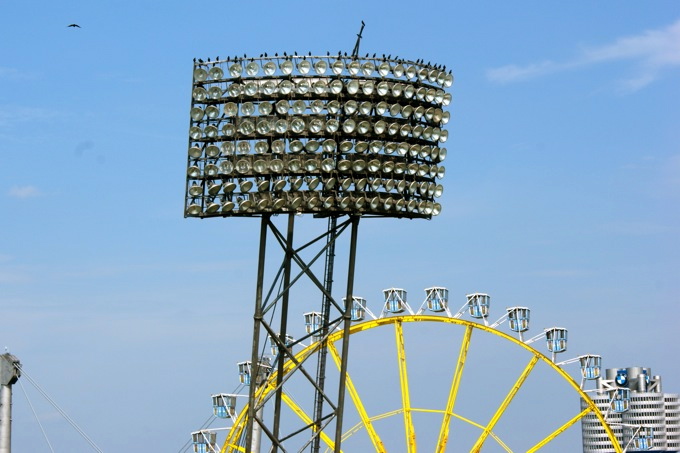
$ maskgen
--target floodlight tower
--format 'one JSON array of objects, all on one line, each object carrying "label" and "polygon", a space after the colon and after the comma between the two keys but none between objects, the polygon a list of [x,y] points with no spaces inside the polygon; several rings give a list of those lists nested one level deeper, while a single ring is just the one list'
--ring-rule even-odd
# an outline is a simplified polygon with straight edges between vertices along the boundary
[{"label": "floodlight tower", "polygon": [[[281,55],[194,61],[184,217],[260,217],[260,233],[252,349],[253,374],[261,360],[266,336],[271,337],[279,351],[272,371],[277,373],[274,409],[271,422],[259,416],[255,398],[257,387],[249,386],[248,426],[241,446],[251,452],[253,424],[258,424],[276,452],[284,440],[301,432],[283,433],[280,415],[285,360],[290,359],[309,382],[315,396],[314,419],[306,426],[312,451],[318,451],[318,439],[322,431],[335,422],[335,452],[340,450],[359,220],[364,217],[431,218],[442,211],[437,199],[443,191],[445,148],[448,132],[443,129],[451,115],[442,109],[450,103],[451,95],[444,90],[454,82],[450,71],[433,64],[383,56],[358,56],[358,40],[353,55]],[[318,288],[322,296],[322,322],[318,330],[291,343],[287,341],[291,287],[304,275]],[[316,373],[307,370],[304,363],[297,363],[292,352],[295,345],[313,336],[322,343],[336,328],[344,331],[337,397],[330,395],[324,387],[325,345],[320,350]],[[332,295],[335,242],[345,231],[350,234],[344,303]],[[294,246],[295,217],[303,213],[329,220],[326,232],[300,246]],[[281,247],[282,260],[272,284],[265,288],[265,259],[270,234]],[[325,253],[324,277],[317,277],[311,266]],[[317,245],[321,250],[308,262],[299,253]],[[286,232],[274,224],[275,216],[286,216]]]}]

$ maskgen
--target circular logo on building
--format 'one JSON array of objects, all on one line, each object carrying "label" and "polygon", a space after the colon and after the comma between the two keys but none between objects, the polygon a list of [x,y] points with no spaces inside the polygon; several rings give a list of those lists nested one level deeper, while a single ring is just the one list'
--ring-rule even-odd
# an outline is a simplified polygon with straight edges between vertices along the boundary
[{"label": "circular logo on building", "polygon": [[623,386],[627,384],[627,375],[624,369],[620,371],[618,371],[615,380],[616,384],[620,386]]}]

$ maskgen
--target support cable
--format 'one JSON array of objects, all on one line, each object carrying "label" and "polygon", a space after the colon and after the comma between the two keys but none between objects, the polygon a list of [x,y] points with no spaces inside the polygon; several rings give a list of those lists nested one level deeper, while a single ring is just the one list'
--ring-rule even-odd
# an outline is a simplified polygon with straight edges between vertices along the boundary
[{"label": "support cable", "polygon": [[21,380],[18,380],[19,383],[26,399],[33,414],[38,424],[48,446],[51,452],[54,453],[54,450],[51,444],[44,428],[36,412]]},{"label": "support cable", "polygon": [[104,452],[94,442],[75,422],[64,410],[60,408],[54,400],[39,386],[35,380],[28,375],[22,367],[18,366],[17,368],[21,371],[23,377],[27,379],[42,395],[64,418],[83,438],[94,450],[100,453]]}]

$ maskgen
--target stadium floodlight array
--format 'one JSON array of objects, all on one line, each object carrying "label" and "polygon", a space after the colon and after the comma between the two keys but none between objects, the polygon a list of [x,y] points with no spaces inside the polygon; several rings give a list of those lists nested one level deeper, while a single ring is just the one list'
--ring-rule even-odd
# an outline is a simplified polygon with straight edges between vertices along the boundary
[{"label": "stadium floodlight array", "polygon": [[310,213],[317,216],[342,215],[430,218],[441,213],[441,205],[437,200],[443,193],[445,146],[449,133],[443,128],[451,114],[443,109],[451,102],[451,95],[444,90],[453,83],[453,76],[442,67],[417,61],[370,57],[284,55],[274,57],[240,58],[194,63],[185,206],[185,217],[259,216],[268,213]]}]

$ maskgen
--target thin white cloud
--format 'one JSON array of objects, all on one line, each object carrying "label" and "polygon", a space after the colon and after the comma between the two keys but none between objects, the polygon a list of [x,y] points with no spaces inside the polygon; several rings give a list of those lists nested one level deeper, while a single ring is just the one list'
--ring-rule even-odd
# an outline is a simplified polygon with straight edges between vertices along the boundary
[{"label": "thin white cloud", "polygon": [[634,91],[656,81],[664,70],[680,66],[680,20],[665,28],[647,31],[639,35],[620,38],[613,43],[597,47],[583,49],[577,57],[563,62],[546,61],[524,65],[508,65],[488,70],[487,77],[490,81],[498,83],[509,83],[516,82],[553,73],[609,62],[629,60],[635,63],[636,75],[620,81],[623,88]]},{"label": "thin white cloud", "polygon": [[41,191],[35,186],[28,185],[26,186],[14,186],[9,190],[8,195],[13,198],[24,199],[36,197],[41,195]]}]

